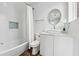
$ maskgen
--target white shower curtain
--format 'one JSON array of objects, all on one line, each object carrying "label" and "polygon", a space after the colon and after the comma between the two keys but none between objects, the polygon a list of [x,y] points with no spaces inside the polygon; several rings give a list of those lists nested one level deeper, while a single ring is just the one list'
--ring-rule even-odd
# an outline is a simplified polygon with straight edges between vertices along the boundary
[{"label": "white shower curtain", "polygon": [[27,33],[29,41],[30,44],[34,39],[34,35],[33,26],[33,12],[32,7],[27,5],[27,32],[29,33]]}]

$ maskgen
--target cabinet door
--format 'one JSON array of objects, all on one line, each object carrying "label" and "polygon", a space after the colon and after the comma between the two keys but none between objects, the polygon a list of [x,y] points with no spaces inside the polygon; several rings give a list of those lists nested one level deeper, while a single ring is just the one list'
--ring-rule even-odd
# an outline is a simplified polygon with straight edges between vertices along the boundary
[{"label": "cabinet door", "polygon": [[54,55],[53,52],[53,48],[54,50],[53,46],[53,42],[54,36],[45,35],[41,35],[40,38],[41,38],[40,41],[40,54],[46,56],[53,56]]},{"label": "cabinet door", "polygon": [[73,44],[73,39],[65,37],[60,37],[56,36],[54,42],[54,55],[57,56],[72,56],[73,54],[73,46],[74,42]]}]

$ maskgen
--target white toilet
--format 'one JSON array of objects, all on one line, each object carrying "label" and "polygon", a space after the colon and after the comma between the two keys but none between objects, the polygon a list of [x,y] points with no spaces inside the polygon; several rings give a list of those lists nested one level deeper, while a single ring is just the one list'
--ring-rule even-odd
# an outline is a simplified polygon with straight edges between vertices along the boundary
[{"label": "white toilet", "polygon": [[40,49],[40,41],[39,43],[40,36],[37,32],[35,35],[35,39],[34,37],[35,40],[30,43],[30,47],[32,48],[32,55],[36,55]]}]

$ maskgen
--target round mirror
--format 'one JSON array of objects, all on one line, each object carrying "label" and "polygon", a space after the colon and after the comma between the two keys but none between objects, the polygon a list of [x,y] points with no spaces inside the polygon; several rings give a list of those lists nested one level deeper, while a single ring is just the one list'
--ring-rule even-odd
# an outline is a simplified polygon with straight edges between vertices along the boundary
[{"label": "round mirror", "polygon": [[58,24],[61,19],[61,13],[59,9],[53,9],[49,12],[48,17],[48,22],[52,25],[54,26]]}]

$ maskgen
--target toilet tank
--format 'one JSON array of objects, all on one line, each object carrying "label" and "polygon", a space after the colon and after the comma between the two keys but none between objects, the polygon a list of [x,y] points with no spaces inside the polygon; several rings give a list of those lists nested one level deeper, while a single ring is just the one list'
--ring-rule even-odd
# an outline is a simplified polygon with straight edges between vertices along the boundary
[{"label": "toilet tank", "polygon": [[35,33],[35,40],[41,41],[40,40],[40,34],[39,33]]}]

